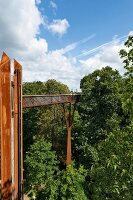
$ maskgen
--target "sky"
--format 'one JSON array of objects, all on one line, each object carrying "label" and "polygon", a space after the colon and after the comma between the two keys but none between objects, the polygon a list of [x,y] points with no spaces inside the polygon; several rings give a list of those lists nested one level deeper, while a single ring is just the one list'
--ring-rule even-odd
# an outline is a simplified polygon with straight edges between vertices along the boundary
[{"label": "sky", "polygon": [[133,35],[133,0],[11,0],[0,0],[0,56],[4,50],[12,60],[14,58],[22,64],[23,68],[23,81],[41,81],[45,82],[49,79],[54,79],[68,85],[71,91],[79,90],[80,86],[80,80],[86,75],[93,72],[95,70],[106,66],[110,66],[114,69],[118,69],[122,75],[124,72],[122,61],[119,56],[120,49],[124,48],[124,43],[129,35]]}]

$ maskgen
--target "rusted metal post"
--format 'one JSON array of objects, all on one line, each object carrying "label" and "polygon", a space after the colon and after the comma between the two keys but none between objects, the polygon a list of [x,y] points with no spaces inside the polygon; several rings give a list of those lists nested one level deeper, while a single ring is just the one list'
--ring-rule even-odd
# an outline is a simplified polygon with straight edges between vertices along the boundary
[{"label": "rusted metal post", "polygon": [[1,146],[1,190],[2,200],[11,200],[12,198],[12,181],[11,154],[11,84],[10,65],[10,60],[8,56],[4,53],[3,53],[1,62],[0,67],[0,124]]},{"label": "rusted metal post", "polygon": [[14,176],[15,190],[15,199],[19,199],[17,200],[23,199],[23,141],[22,122],[22,67],[15,59],[14,62],[14,164],[15,172]]},{"label": "rusted metal post", "polygon": [[[2,98],[1,93],[2,95],[1,86],[1,76],[2,78],[1,73],[0,71],[0,200],[1,198],[1,124],[2,120],[1,122],[2,118],[1,107],[2,102],[1,101],[1,96]],[[0,66],[1,64],[1,59],[0,61]]]},{"label": "rusted metal post", "polygon": [[70,165],[72,159],[72,155],[71,148],[72,150],[71,141],[71,132],[72,128],[70,125],[67,129],[68,132],[67,135],[68,133],[67,138],[67,155],[66,164],[67,166]]},{"label": "rusted metal post", "polygon": [[70,102],[69,107],[69,112],[67,112],[67,111],[64,104],[63,105],[64,115],[66,123],[67,131],[67,151],[66,162],[66,166],[70,165],[72,158],[72,151],[71,138],[73,122],[75,109],[76,107],[76,103],[75,103],[72,111],[72,105]]}]

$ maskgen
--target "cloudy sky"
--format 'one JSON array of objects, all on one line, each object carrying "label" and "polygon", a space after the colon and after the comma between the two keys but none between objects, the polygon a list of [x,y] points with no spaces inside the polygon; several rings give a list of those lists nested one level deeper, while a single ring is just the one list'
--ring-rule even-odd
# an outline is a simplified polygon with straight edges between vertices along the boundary
[{"label": "cloudy sky", "polygon": [[0,55],[4,50],[12,59],[15,58],[23,65],[23,81],[46,81],[49,79],[55,79],[64,83],[74,90],[79,88],[80,80],[84,75],[108,65],[119,70],[122,74],[123,70],[122,63],[119,57],[119,50],[123,48],[123,44],[129,34],[133,34],[133,0],[0,0]]}]

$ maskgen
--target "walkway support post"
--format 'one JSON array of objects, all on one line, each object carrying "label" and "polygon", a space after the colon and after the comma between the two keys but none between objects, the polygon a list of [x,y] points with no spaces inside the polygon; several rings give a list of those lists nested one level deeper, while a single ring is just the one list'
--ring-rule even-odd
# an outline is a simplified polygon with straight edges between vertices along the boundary
[{"label": "walkway support post", "polygon": [[72,104],[70,102],[69,105],[69,111],[67,111],[67,109],[63,103],[63,106],[64,114],[67,130],[67,151],[66,162],[66,166],[70,165],[72,158],[72,146],[71,141],[72,129],[74,117],[74,113],[76,108],[76,101],[73,106],[73,110],[72,108]]}]

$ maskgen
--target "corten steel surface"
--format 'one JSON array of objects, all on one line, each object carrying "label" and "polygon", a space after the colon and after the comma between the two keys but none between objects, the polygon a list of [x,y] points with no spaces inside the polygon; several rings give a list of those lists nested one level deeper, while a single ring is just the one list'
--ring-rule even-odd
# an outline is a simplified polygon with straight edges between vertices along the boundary
[{"label": "corten steel surface", "polygon": [[8,56],[4,53],[3,53],[1,62],[0,67],[0,121],[1,127],[0,125],[1,144],[1,188],[2,200],[10,200],[12,197],[12,181],[11,156],[11,86],[10,67],[10,60]]},{"label": "corten steel surface", "polygon": [[63,103],[63,105],[64,115],[66,123],[67,131],[67,151],[66,162],[66,166],[70,165],[72,159],[72,155],[71,148],[72,150],[71,141],[72,128],[73,124],[74,114],[76,107],[76,101],[75,103],[72,107],[72,105],[70,102],[69,106],[68,110],[69,108],[68,112],[67,109]]},{"label": "corten steel surface", "polygon": [[[1,89],[1,71],[0,73],[0,199],[1,197],[1,118],[2,120],[1,111],[1,96],[2,92]],[[0,59],[0,63],[1,65],[1,61]]]},{"label": "corten steel surface", "polygon": [[15,199],[22,199],[23,176],[23,145],[22,120],[22,67],[15,59],[14,61],[14,167],[15,171],[14,178],[14,193]]},{"label": "corten steel surface", "polygon": [[[71,148],[71,134],[73,123],[74,113],[77,101],[78,103],[80,96],[81,95],[75,94],[63,94],[61,95],[28,95],[30,96],[23,95],[23,108],[37,107],[42,106],[57,104],[63,104],[64,114],[65,119],[66,123],[67,131],[67,150],[66,163],[67,167],[71,162],[72,158]],[[64,104],[66,103],[69,104],[69,110],[68,112]],[[72,108],[72,104],[74,104],[73,109]]]},{"label": "corten steel surface", "polygon": [[57,104],[70,103],[74,103],[79,101],[79,99],[80,95],[76,94],[62,94],[58,95],[23,95],[23,108],[37,107],[42,106]]}]

